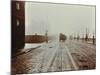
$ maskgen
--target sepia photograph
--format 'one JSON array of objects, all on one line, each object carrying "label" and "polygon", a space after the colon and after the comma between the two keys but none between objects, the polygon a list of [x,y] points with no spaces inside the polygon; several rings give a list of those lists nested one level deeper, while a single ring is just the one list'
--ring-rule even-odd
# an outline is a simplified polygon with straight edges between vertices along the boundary
[{"label": "sepia photograph", "polygon": [[55,72],[74,71],[87,70],[96,69],[96,6],[94,5],[85,5],[77,4],[57,3],[44,2],[26,1],[20,1],[12,0],[11,3],[11,49],[11,73],[12,75],[21,74],[29,74],[40,73]]}]

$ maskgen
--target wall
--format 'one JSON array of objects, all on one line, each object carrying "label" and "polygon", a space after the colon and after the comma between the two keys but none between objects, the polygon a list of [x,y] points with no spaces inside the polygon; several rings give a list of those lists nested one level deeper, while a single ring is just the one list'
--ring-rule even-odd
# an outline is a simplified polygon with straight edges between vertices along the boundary
[{"label": "wall", "polygon": [[40,43],[45,42],[46,38],[44,35],[26,35],[25,38],[25,43]]}]

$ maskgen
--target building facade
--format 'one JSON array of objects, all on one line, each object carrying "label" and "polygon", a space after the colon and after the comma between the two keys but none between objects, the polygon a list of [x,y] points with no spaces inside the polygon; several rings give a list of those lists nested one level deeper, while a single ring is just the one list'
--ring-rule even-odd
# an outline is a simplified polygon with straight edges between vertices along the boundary
[{"label": "building facade", "polygon": [[18,49],[24,48],[25,42],[25,2],[23,1],[14,1],[12,0],[11,3],[11,25],[12,39],[12,54],[15,55],[17,51],[18,52],[20,51]]}]

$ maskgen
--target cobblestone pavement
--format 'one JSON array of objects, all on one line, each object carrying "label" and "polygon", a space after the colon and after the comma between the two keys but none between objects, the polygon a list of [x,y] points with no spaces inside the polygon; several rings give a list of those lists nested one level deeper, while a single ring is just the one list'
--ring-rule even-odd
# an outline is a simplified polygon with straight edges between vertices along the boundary
[{"label": "cobblestone pavement", "polygon": [[85,42],[77,41],[68,40],[65,42],[60,42],[54,41],[47,44],[43,44],[42,46],[38,48],[17,56],[13,58],[12,58],[11,62],[12,60],[12,74],[16,73],[17,74],[26,74],[33,73],[50,72],[60,71],[77,70],[82,70],[91,69],[95,69],[96,61],[96,52],[95,45],[89,44]]}]

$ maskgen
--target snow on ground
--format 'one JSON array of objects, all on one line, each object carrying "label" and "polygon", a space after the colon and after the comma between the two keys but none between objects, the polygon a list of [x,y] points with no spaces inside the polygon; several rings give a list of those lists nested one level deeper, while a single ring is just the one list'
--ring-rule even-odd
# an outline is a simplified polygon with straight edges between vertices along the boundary
[{"label": "snow on ground", "polygon": [[[72,40],[68,40],[64,43],[60,42],[57,41],[59,40],[54,40],[56,41],[52,41],[48,43],[32,44],[27,44],[25,45],[25,49],[23,50],[29,50],[29,48],[32,48],[31,50],[32,51],[30,51],[18,56],[17,57],[12,59],[12,72],[18,73],[22,74],[20,73],[32,73],[49,72],[60,71],[71,70],[75,70],[75,64],[78,68],[79,69],[94,69],[95,67],[95,62],[96,64],[95,59],[96,57],[95,56],[96,52],[95,54],[95,47],[94,45],[88,44],[84,42],[76,41]],[[40,47],[37,46],[41,46],[42,47]],[[39,47],[38,48],[37,48],[35,47]],[[37,49],[32,49],[35,48]]]},{"label": "snow on ground", "polygon": [[26,43],[25,45],[25,49],[34,48],[38,47],[39,46],[43,45],[43,43],[35,44],[37,43],[32,44],[34,43]]}]

